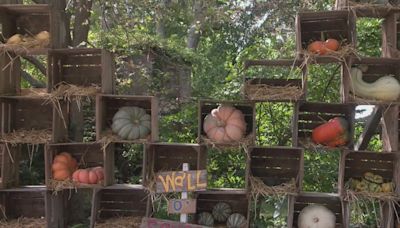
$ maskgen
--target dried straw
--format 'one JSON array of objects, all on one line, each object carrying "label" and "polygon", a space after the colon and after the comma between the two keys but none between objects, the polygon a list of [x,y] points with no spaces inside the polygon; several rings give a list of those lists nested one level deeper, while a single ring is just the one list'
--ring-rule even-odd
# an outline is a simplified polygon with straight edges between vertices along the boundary
[{"label": "dried straw", "polygon": [[399,103],[400,101],[400,99],[399,99],[392,101],[379,100],[373,99],[369,99],[363,98],[353,94],[351,94],[351,97],[357,104],[372,105],[379,103],[380,104],[392,104]]},{"label": "dried straw", "polygon": [[50,141],[51,140],[52,132],[50,129],[38,130],[27,130],[21,129],[4,135],[0,137],[0,142],[13,145],[20,144],[31,144],[35,145],[40,144],[44,144]]},{"label": "dried straw", "polygon": [[214,141],[210,139],[206,136],[201,135],[200,137],[200,141],[207,145],[212,147],[213,148],[217,148],[236,147],[241,147],[246,148],[249,146],[254,144],[255,137],[254,134],[248,134],[247,136],[238,141],[237,141],[230,143],[219,143]]},{"label": "dried straw", "polygon": [[258,197],[261,196],[265,197],[270,196],[280,197],[288,195],[296,195],[297,193],[296,183],[294,178],[292,178],[289,182],[281,184],[282,185],[273,186],[269,186],[264,183],[260,178],[256,177],[250,175],[249,178],[251,190],[252,197],[257,201]]},{"label": "dried straw", "polygon": [[249,100],[262,100],[266,99],[271,100],[298,100],[303,94],[303,93],[302,89],[296,86],[287,85],[285,86],[272,86],[264,84],[260,84],[254,85],[255,84],[246,83],[244,87],[244,92],[246,96]]},{"label": "dried straw", "polygon": [[23,89],[21,90],[21,94],[18,96],[25,97],[42,98],[46,98],[50,96],[49,92],[48,94],[46,90],[47,89],[39,88],[30,88],[26,89]]},{"label": "dried straw", "polygon": [[0,228],[45,228],[46,226],[46,219],[42,218],[32,218],[20,217],[20,218],[13,220],[8,221],[2,220],[0,222]]},{"label": "dried straw", "polygon": [[54,191],[53,193],[56,194],[58,194],[56,193],[65,189],[75,189],[76,191],[77,187],[76,184],[70,179],[68,179],[63,181],[53,180],[55,179],[50,179],[49,181],[48,188]]},{"label": "dried straw", "polygon": [[328,150],[333,150],[346,149],[346,145],[337,147],[330,147],[318,144],[313,143],[311,139],[309,138],[301,138],[303,139],[299,139],[299,143],[306,149],[313,150],[311,151],[318,152],[324,152]]},{"label": "dried straw", "polygon": [[142,144],[148,142],[148,139],[146,138],[142,139],[128,140],[124,140],[119,136],[117,134],[113,133],[111,129],[107,129],[109,130],[103,131],[102,136],[102,137],[98,142],[102,144],[103,146],[103,151],[110,143],[117,142],[122,142],[126,141],[128,143],[137,143]]},{"label": "dried straw", "polygon": [[111,228],[109,227],[118,228],[136,228],[140,227],[142,219],[142,217],[138,216],[132,216],[130,217],[122,217],[112,218],[96,223],[95,228]]}]

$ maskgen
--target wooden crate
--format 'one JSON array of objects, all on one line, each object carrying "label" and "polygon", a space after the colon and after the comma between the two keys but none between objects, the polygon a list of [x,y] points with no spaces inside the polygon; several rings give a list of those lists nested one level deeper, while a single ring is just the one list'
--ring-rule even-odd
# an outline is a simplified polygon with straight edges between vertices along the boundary
[{"label": "wooden crate", "polygon": [[143,162],[144,175],[143,180],[149,180],[152,176],[152,174],[163,171],[181,171],[183,163],[189,163],[189,170],[201,170],[206,169],[207,159],[207,151],[205,145],[193,144],[165,143],[151,143],[145,145],[144,157]]},{"label": "wooden crate", "polygon": [[18,185],[19,177],[19,172],[18,165],[16,165],[15,160],[15,156],[11,157],[12,155],[10,157],[9,151],[12,152],[11,154],[15,154],[15,149],[10,146],[4,144],[0,144],[0,153],[1,167],[0,171],[1,179],[0,188],[2,189],[7,188]]},{"label": "wooden crate", "polygon": [[348,227],[348,222],[347,224],[348,219],[343,211],[343,203],[340,198],[338,194],[322,193],[309,193],[304,192],[296,196],[290,196],[289,199],[288,224],[287,222],[289,228],[295,228],[299,226],[297,226],[298,218],[299,214],[303,208],[311,204],[319,204],[324,206],[331,210],[336,216],[336,228],[344,228]]},{"label": "wooden crate", "polygon": [[[359,1],[349,0],[336,0],[335,5],[335,9],[340,10],[350,9],[351,11],[355,12],[357,17],[366,17],[381,18],[385,18],[388,14],[396,12],[400,11],[399,10],[398,8],[392,6],[396,6],[387,4],[391,1],[386,1],[386,3],[384,4],[376,4],[372,7],[371,8],[371,4],[366,4],[362,5]],[[357,5],[356,7],[354,6]]]},{"label": "wooden crate", "polygon": [[250,155],[247,166],[249,170],[249,175],[259,178],[268,186],[274,186],[290,182],[293,178],[296,182],[297,191],[300,191],[302,187],[302,183],[304,172],[304,160],[303,149],[299,148],[289,147],[250,147]]},{"label": "wooden crate", "polygon": [[[33,36],[37,34],[42,31],[46,31],[50,33],[51,43],[57,31],[52,30],[57,27],[51,26],[55,19],[49,6],[50,5],[42,4],[23,5],[19,4],[7,4],[3,5],[0,5],[0,24],[2,28],[2,34],[6,39],[16,34],[26,35]],[[41,48],[29,51],[28,54],[46,54],[47,48]],[[55,47],[50,43],[49,48]]]},{"label": "wooden crate", "polygon": [[355,19],[351,11],[343,10],[337,10],[335,11],[304,12],[298,13],[296,17],[296,48],[298,53],[300,53],[307,48],[308,44],[309,44],[313,41],[321,40],[321,34],[324,34],[325,39],[332,38],[337,39],[341,43],[349,45],[355,47],[356,42],[355,31]]},{"label": "wooden crate", "polygon": [[[367,71],[363,72],[363,80],[369,83],[373,82],[384,76],[389,75],[393,75],[400,82],[400,71],[398,67],[400,63],[400,59],[390,58],[383,58],[365,57],[360,59],[356,58],[350,58],[348,65],[349,67],[356,66],[366,66],[368,67]],[[350,92],[351,84],[351,76],[349,71],[344,71],[343,77],[344,83],[344,94],[342,94],[344,97],[344,102],[354,103],[367,105],[380,104],[400,104],[400,98],[396,101],[380,101],[376,100],[364,99],[356,97]]]},{"label": "wooden crate", "polygon": [[94,190],[92,209],[91,218],[91,227],[95,227],[96,224],[100,224],[108,219],[113,218],[124,217],[128,216],[133,217],[144,217],[149,215],[150,205],[150,200],[144,187],[140,185],[115,185],[100,189]]},{"label": "wooden crate", "polygon": [[[306,69],[307,68],[303,67],[301,77],[301,79],[272,79],[267,76],[260,78],[251,78],[245,75],[244,82],[244,98],[250,100],[262,102],[263,101],[270,101],[283,102],[294,101],[300,99],[305,99],[306,95]],[[248,90],[250,86],[255,86],[286,87],[295,87],[301,91],[298,97],[273,98],[256,98],[259,96],[252,97]],[[279,60],[249,60],[245,62],[245,70],[252,66],[262,66],[266,68],[271,68],[276,67],[285,68],[293,70],[293,66],[300,67],[301,65],[301,61],[297,61],[293,59],[283,59]],[[283,78],[286,76],[282,74]]]},{"label": "wooden crate", "polygon": [[45,186],[28,187],[12,189],[6,189],[0,190],[0,205],[2,209],[1,217],[7,221],[20,218],[20,217],[31,218],[45,218],[45,204],[46,198],[48,193]]},{"label": "wooden crate", "polygon": [[113,95],[108,95],[98,94],[96,98],[96,136],[97,140],[101,140],[105,135],[111,132],[112,119],[115,114],[121,107],[128,106],[136,106],[145,109],[146,113],[150,114],[151,118],[151,133],[147,139],[131,140],[122,140],[115,134],[112,135],[120,139],[112,140],[115,142],[125,143],[146,142],[154,142],[158,140],[158,100],[156,97],[148,96],[135,96]]},{"label": "wooden crate", "polygon": [[[255,103],[251,101],[226,101],[204,100],[200,100],[198,106],[198,139],[197,137],[199,143],[203,143],[205,138],[207,138],[206,134],[203,129],[204,118],[209,114],[210,114],[212,110],[218,107],[219,105],[224,104],[230,105],[241,111],[243,114],[247,125],[246,128],[246,132],[244,137],[251,139],[251,144],[254,144],[256,132],[256,123],[255,118],[256,114],[255,109]],[[232,146],[236,146],[240,143],[235,142],[233,143],[215,143],[215,145]]]},{"label": "wooden crate", "polygon": [[293,131],[298,133],[293,138],[293,146],[301,146],[308,147],[311,141],[312,130],[318,126],[335,117],[342,117],[346,119],[349,125],[348,131],[350,140],[345,147],[352,148],[354,139],[355,105],[353,104],[334,104],[310,102],[300,102],[296,104],[296,113],[293,120]]},{"label": "wooden crate", "polygon": [[[213,189],[202,192],[198,192],[194,195],[197,200],[196,210],[198,214],[202,212],[207,212],[212,213],[212,210],[215,205],[220,202],[224,202],[230,205],[232,209],[232,213],[239,213],[246,217],[248,221],[246,222],[249,224],[250,211],[249,208],[250,207],[249,202],[249,198],[248,194],[246,190],[236,189]],[[226,223],[221,223],[215,222],[213,226],[224,225]],[[197,216],[194,216],[194,220],[193,223],[197,223]]]},{"label": "wooden crate", "polygon": [[77,49],[56,49],[49,51],[48,60],[48,91],[50,92],[55,89],[58,84],[62,82],[78,86],[88,87],[94,85],[100,87],[102,93],[110,94],[114,93],[115,74],[113,56],[110,52],[100,49],[81,48]]},{"label": "wooden crate", "polygon": [[0,95],[13,95],[20,94],[21,92],[21,65],[20,58],[16,57],[14,54],[10,53],[9,55],[6,53],[0,53],[0,68],[3,70],[0,70]]},{"label": "wooden crate", "polygon": [[[45,100],[43,98],[25,97],[11,96],[7,97],[3,96],[0,99],[0,116],[2,120],[0,123],[1,135],[20,130],[24,129],[25,130],[40,130],[53,129],[53,123],[62,122],[62,118],[58,111],[54,108],[52,104],[44,104]],[[60,107],[65,107],[66,103],[60,101]],[[63,125],[59,124],[60,129]],[[66,110],[65,108],[62,109]]]},{"label": "wooden crate", "polygon": [[97,184],[78,184],[77,187],[86,188],[95,188],[107,186],[114,184],[114,144],[110,144],[104,151],[102,148],[103,145],[99,143],[62,143],[60,144],[50,144],[46,145],[45,160],[46,170],[46,185],[50,187],[50,182],[52,178],[52,163],[56,155],[62,152],[67,152],[71,154],[77,161],[80,168],[88,168],[93,167],[100,166],[104,168],[104,179],[103,183]]}]

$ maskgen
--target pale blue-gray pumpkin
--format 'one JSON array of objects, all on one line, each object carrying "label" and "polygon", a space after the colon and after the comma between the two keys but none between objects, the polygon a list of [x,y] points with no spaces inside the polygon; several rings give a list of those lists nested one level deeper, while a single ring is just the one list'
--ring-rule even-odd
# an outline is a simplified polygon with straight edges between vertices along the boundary
[{"label": "pale blue-gray pumpkin", "polygon": [[214,219],[212,215],[210,213],[206,212],[201,212],[203,213],[198,214],[198,219],[197,223],[200,225],[207,226],[211,227],[214,226]]},{"label": "pale blue-gray pumpkin", "polygon": [[230,205],[224,202],[219,202],[221,203],[217,203],[213,208],[212,214],[215,220],[219,222],[225,222],[232,213],[232,209],[231,209]]},{"label": "pale blue-gray pumpkin", "polygon": [[118,112],[114,115],[113,120],[112,127],[112,131],[117,134],[123,139],[128,140],[141,139],[145,138],[150,134],[151,130],[151,119],[150,115],[146,113],[146,111],[142,108],[133,106],[131,107],[121,107]]},{"label": "pale blue-gray pumpkin", "polygon": [[233,213],[235,214],[230,215],[227,221],[227,228],[245,228],[247,226],[247,222],[246,217],[238,213]]}]

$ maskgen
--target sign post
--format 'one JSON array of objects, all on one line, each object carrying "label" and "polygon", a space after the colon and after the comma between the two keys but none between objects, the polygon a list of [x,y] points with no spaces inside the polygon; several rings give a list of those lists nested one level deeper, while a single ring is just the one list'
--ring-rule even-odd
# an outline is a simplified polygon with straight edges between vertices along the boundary
[{"label": "sign post", "polygon": [[[180,222],[183,223],[187,223],[187,220],[188,218],[186,213],[180,215]],[[181,199],[185,200],[189,197],[188,196],[187,192],[183,191],[181,195]],[[190,170],[189,169],[189,164],[187,163],[183,163],[183,169],[181,170],[186,171]]]}]

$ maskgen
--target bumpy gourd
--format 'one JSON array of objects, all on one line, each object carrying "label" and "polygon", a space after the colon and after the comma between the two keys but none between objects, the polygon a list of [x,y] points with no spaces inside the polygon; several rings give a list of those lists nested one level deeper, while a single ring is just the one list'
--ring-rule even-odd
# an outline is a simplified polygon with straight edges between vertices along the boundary
[{"label": "bumpy gourd", "polygon": [[225,222],[232,213],[232,209],[231,209],[230,205],[224,202],[219,202],[221,203],[218,203],[213,207],[212,214],[215,220],[219,222]]},{"label": "bumpy gourd", "polygon": [[336,220],[335,214],[331,211],[325,207],[321,205],[310,205],[304,208],[303,208],[299,215],[298,220],[298,228],[335,228]]},{"label": "bumpy gourd", "polygon": [[230,215],[227,221],[227,228],[242,228],[246,227],[247,224],[246,217],[238,213],[233,213],[235,214]]},{"label": "bumpy gourd", "polygon": [[149,114],[147,114],[145,110],[141,108],[133,106],[134,107],[124,107],[120,108],[118,112],[114,115],[113,120],[112,127],[112,131],[117,134],[123,139],[130,140],[146,138],[150,134],[151,130],[151,118]]},{"label": "bumpy gourd", "polygon": [[207,226],[211,227],[214,226],[214,219],[212,215],[210,213],[206,212],[201,212],[203,213],[198,214],[198,222],[196,222],[200,225]]},{"label": "bumpy gourd", "polygon": [[237,141],[243,138],[245,134],[246,130],[246,124],[243,113],[239,110],[234,107],[227,105],[222,105],[217,108],[212,110],[211,113],[206,116],[204,120],[203,128],[208,138],[215,142],[222,143],[228,143]]},{"label": "bumpy gourd", "polygon": [[384,76],[372,83],[368,83],[362,80],[362,76],[363,78],[363,73],[361,69],[356,67],[352,67],[351,72],[352,85],[350,88],[353,93],[358,96],[369,99],[373,99],[387,101],[392,101],[397,100],[400,94],[400,84],[394,77],[390,76]]}]

